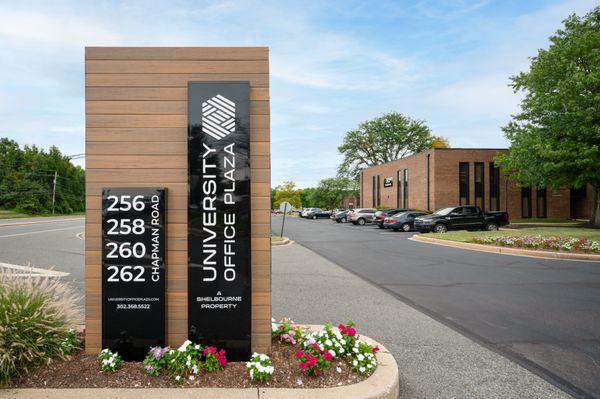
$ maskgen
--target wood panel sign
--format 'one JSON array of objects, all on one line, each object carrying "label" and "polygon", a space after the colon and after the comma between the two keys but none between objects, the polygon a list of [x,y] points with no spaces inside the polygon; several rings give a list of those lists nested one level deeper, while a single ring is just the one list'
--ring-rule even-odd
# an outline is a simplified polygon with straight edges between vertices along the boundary
[{"label": "wood panel sign", "polygon": [[249,82],[231,82],[189,82],[188,87],[188,156],[189,178],[188,231],[188,336],[193,341],[225,349],[229,360],[247,360],[251,352],[251,268],[250,233],[250,137]]},{"label": "wood panel sign", "polygon": [[142,360],[150,347],[159,345],[164,347],[166,334],[165,293],[165,265],[166,243],[165,225],[166,197],[164,188],[141,188],[104,188],[102,194],[102,346],[118,352],[125,360]]}]

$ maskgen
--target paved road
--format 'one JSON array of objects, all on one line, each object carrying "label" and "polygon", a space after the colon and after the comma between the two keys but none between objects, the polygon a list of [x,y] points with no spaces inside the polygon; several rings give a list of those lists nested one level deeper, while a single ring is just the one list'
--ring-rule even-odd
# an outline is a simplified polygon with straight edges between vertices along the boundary
[{"label": "paved road", "polygon": [[[600,398],[600,265],[594,263],[528,258],[468,251],[409,241],[406,233],[384,232],[372,226],[359,227],[348,224],[337,224],[327,220],[310,220],[287,218],[285,235],[389,292],[467,335],[502,353],[576,396]],[[273,231],[278,232],[281,226],[281,217],[275,215],[272,225]]]},{"label": "paved road", "polygon": [[83,294],[84,268],[84,241],[82,235],[84,231],[84,217],[63,217],[59,218],[39,218],[0,220],[0,263],[19,266],[30,266],[42,269],[47,269],[67,273],[62,279],[73,283],[79,292]]}]

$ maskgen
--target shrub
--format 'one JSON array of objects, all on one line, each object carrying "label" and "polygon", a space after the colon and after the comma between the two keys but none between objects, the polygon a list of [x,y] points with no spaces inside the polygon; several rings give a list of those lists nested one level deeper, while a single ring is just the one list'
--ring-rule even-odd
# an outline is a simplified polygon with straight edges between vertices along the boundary
[{"label": "shrub", "polygon": [[28,371],[33,367],[49,363],[52,358],[62,358],[72,353],[77,345],[73,328],[78,317],[78,311],[75,305],[78,299],[71,288],[55,278],[32,276],[26,276],[3,272],[0,276],[0,385],[8,384],[15,376]]},{"label": "shrub", "polygon": [[255,352],[252,356],[249,362],[246,363],[246,366],[249,371],[249,373],[251,380],[260,382],[262,383],[267,382],[274,371],[270,358],[264,354],[259,354]]},{"label": "shrub", "polygon": [[278,323],[272,318],[272,337],[278,337],[281,342],[286,342],[292,345],[296,345],[302,338],[304,332],[302,328],[294,323],[290,318],[284,318]]},{"label": "shrub", "polygon": [[186,340],[179,348],[175,350],[168,347],[155,347],[151,348],[143,362],[144,368],[148,374],[155,376],[164,371],[168,372],[178,383],[183,383],[186,377],[189,381],[193,381],[202,369],[208,372],[213,372],[223,370],[227,364],[225,350],[219,350],[212,346],[203,347],[188,340]]},{"label": "shrub", "polygon": [[123,362],[123,360],[117,352],[113,352],[108,349],[104,349],[99,353],[98,358],[100,363],[100,367],[102,372],[114,372],[120,367]]}]

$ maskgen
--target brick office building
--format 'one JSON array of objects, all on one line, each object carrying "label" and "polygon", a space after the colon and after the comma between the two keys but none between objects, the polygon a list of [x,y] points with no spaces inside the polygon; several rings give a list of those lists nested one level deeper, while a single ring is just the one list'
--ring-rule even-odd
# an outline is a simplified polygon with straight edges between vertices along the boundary
[{"label": "brick office building", "polygon": [[507,149],[433,149],[384,164],[364,169],[361,173],[360,189],[361,207],[391,207],[427,210],[433,211],[444,207],[469,204],[479,206],[486,211],[507,210],[512,218],[588,219],[592,211],[593,190],[591,186],[578,190],[574,190],[567,188],[555,190],[548,188],[539,190],[534,187],[523,187],[515,181],[508,180],[500,169],[494,165],[494,156],[499,153],[507,153]]}]

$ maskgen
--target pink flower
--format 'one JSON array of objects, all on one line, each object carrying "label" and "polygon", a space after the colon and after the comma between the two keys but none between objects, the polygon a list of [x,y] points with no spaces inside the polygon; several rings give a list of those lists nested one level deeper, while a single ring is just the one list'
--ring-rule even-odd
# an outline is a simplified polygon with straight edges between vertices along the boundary
[{"label": "pink flower", "polygon": [[308,366],[308,364],[304,362],[303,362],[299,364],[299,368],[302,370],[305,370]]},{"label": "pink flower", "polygon": [[147,366],[146,364],[146,370],[149,371],[149,372],[154,370],[154,367],[152,365],[148,364]]},{"label": "pink flower", "polygon": [[216,348],[212,346],[208,346],[203,350],[204,355],[212,354],[216,354],[217,352]]},{"label": "pink flower", "polygon": [[296,353],[296,358],[298,359],[302,358],[303,354],[302,355],[302,351],[298,350]]},{"label": "pink flower", "polygon": [[332,359],[333,357],[331,353],[327,351],[324,354],[324,356],[325,360],[329,360],[328,361]]}]

